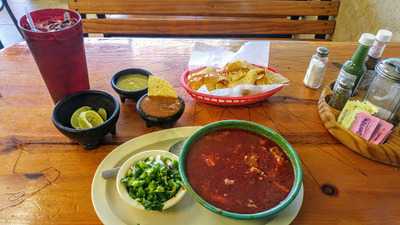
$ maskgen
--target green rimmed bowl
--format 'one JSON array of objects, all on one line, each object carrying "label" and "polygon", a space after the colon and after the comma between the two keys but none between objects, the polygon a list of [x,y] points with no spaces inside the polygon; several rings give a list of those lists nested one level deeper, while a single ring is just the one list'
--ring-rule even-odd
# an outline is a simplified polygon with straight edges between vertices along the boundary
[{"label": "green rimmed bowl", "polygon": [[[182,151],[179,158],[179,171],[183,181],[184,185],[189,193],[193,196],[196,201],[209,210],[220,215],[235,219],[245,220],[256,219],[264,219],[271,218],[278,214],[288,206],[297,196],[302,185],[302,179],[303,173],[300,159],[298,155],[291,145],[279,134],[273,130],[253,122],[238,120],[225,120],[211,123],[199,129],[186,140],[183,145]],[[293,185],[287,197],[274,207],[261,212],[250,214],[242,214],[224,210],[213,205],[205,200],[199,195],[194,190],[190,184],[186,172],[186,156],[191,149],[191,145],[203,136],[213,131],[221,129],[226,129],[229,128],[241,129],[256,133],[265,137],[276,143],[286,154],[291,162],[294,172],[294,180]]]}]

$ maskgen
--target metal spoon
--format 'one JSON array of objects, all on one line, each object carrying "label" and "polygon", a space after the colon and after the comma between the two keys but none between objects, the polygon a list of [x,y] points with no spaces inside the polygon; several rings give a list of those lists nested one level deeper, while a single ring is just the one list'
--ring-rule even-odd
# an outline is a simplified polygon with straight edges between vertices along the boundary
[{"label": "metal spoon", "polygon": [[[186,139],[183,139],[178,141],[169,147],[168,151],[178,156],[179,156],[182,149],[182,146],[185,140]],[[121,167],[116,167],[114,168],[102,171],[101,174],[101,176],[105,179],[110,179],[116,177],[118,172],[120,168]]]},{"label": "metal spoon", "polygon": [[183,144],[186,139],[181,139],[183,140],[178,141],[169,148],[168,151],[178,156],[178,158],[182,150]]}]

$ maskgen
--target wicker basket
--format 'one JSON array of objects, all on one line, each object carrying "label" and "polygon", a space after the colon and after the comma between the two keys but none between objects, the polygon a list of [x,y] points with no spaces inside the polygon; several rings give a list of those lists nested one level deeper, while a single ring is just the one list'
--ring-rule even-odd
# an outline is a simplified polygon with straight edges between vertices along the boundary
[{"label": "wicker basket", "polygon": [[344,128],[336,122],[340,111],[337,110],[331,107],[327,104],[327,99],[332,95],[332,91],[328,86],[323,89],[318,104],[320,117],[325,127],[336,139],[349,148],[353,151],[367,158],[386,164],[398,167],[400,167],[400,130],[398,125],[394,130],[386,142],[386,143],[377,145],[371,144],[366,141],[359,136]]}]

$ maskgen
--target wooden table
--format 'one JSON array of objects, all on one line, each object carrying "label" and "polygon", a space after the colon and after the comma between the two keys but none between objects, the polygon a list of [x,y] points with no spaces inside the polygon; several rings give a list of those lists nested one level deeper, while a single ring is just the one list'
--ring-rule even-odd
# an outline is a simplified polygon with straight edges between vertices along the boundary
[{"label": "wooden table", "polygon": [[[327,46],[330,50],[330,61],[327,72],[327,80],[334,79],[338,73],[340,64],[350,57],[356,46],[352,43],[320,42],[294,42],[274,41],[271,45],[270,65],[275,67],[292,81],[290,85],[277,95],[262,103],[246,107],[219,107],[197,103],[186,94],[179,84],[178,79],[187,64],[192,46],[196,41],[236,48],[241,42],[232,40],[221,40],[143,39],[86,39],[86,49],[92,89],[105,90],[117,97],[110,87],[110,78],[115,72],[128,67],[138,67],[145,68],[168,79],[179,91],[180,95],[184,97],[187,107],[184,114],[175,126],[201,125],[214,121],[226,119],[239,119],[250,120],[273,128],[286,137],[299,153],[303,162],[305,195],[302,210],[293,224],[400,224],[400,173],[398,169],[365,159],[349,150],[330,136],[322,125],[317,110],[317,102],[320,92],[306,88],[301,84],[310,57],[318,46]],[[122,105],[116,138],[107,137],[104,144],[96,150],[86,150],[59,133],[51,123],[50,118],[53,106],[52,102],[26,44],[21,43],[0,51],[0,224],[100,224],[91,204],[90,189],[94,171],[103,158],[118,145],[132,138],[156,130],[147,128],[136,112],[132,102]],[[400,51],[400,44],[390,44],[385,52],[385,56],[396,56]]]}]

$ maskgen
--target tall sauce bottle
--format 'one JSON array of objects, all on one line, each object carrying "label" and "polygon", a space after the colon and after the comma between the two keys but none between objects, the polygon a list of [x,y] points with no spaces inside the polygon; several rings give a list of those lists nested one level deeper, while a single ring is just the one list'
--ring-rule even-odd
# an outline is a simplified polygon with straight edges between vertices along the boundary
[{"label": "tall sauce bottle", "polygon": [[375,66],[377,65],[380,60],[382,56],[387,43],[391,41],[392,36],[392,32],[388,30],[382,29],[380,29],[377,34],[374,42],[368,53],[368,55],[367,59],[365,63],[367,69],[363,77],[359,86],[360,91],[361,90],[367,90],[369,86],[376,74],[375,70]]},{"label": "tall sauce bottle", "polygon": [[[339,109],[339,110],[343,108],[343,104],[336,104],[339,102],[346,102],[350,96],[343,94],[344,89],[350,89],[350,93],[354,95],[361,79],[366,70],[366,67],[364,63],[367,56],[369,50],[373,43],[375,39],[375,35],[368,33],[363,33],[360,38],[358,47],[353,54],[352,58],[344,63],[340,71],[337,79],[334,85],[333,90],[333,95],[330,99],[328,103],[333,107]],[[345,97],[347,99],[342,99]]]}]

